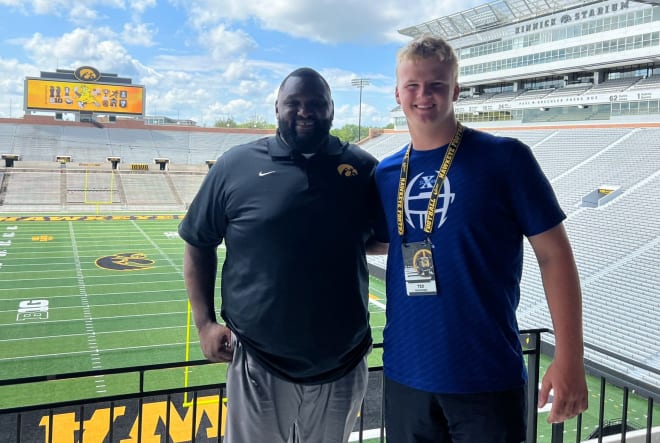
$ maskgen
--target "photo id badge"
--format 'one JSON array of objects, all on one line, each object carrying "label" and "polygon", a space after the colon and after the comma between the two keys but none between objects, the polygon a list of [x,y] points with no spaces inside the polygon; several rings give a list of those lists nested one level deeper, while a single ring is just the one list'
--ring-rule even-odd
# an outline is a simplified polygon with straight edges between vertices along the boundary
[{"label": "photo id badge", "polygon": [[406,286],[408,296],[417,296],[436,295],[437,293],[432,253],[432,244],[428,241],[422,241],[413,243],[403,244],[402,249],[404,268],[404,275]]}]

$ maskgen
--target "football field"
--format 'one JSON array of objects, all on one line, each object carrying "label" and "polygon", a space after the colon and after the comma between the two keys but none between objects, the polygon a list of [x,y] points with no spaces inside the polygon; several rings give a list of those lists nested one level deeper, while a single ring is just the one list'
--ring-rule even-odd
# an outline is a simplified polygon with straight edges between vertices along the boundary
[{"label": "football field", "polygon": [[[0,344],[0,374],[5,379],[203,359],[192,323],[183,279],[183,241],[178,237],[177,229],[181,216],[164,215],[108,216],[84,215],[80,216],[24,217],[0,216]],[[382,281],[372,278],[371,315],[375,342],[382,342],[382,326],[384,322],[384,290]],[[120,378],[114,383],[110,377],[74,387],[81,396],[105,396],[126,391],[125,381]],[[194,385],[223,380],[224,369],[211,372],[199,369],[190,372],[179,371],[179,386]],[[0,407],[32,402],[25,397],[33,395],[20,389],[14,396],[9,391],[0,397]],[[158,379],[171,385],[177,385],[177,375]],[[380,365],[380,352],[373,352],[371,366]],[[219,247],[219,260],[224,258],[224,248]],[[213,379],[190,379],[196,376]]]},{"label": "football field", "polygon": [[[182,215],[141,214],[143,215],[0,216],[0,378],[5,380],[28,377],[203,359],[191,319],[183,279],[183,243],[176,231]],[[123,375],[110,375],[65,382],[0,387],[0,409],[43,402],[108,396],[136,392],[137,386],[134,378]],[[146,381],[150,390],[205,385],[224,381],[224,365],[208,365],[162,371]],[[370,309],[374,343],[381,343],[385,316],[384,282],[372,277],[370,283]],[[591,407],[581,423],[583,439],[597,423],[600,380],[589,378]],[[608,386],[605,410],[606,419],[620,417],[623,402],[620,390]],[[646,403],[631,395],[628,418],[644,426],[646,418]],[[549,428],[545,423],[546,413],[539,414],[539,441],[549,441]],[[380,349],[376,349],[369,356],[370,367],[382,365]],[[575,419],[565,425],[568,436],[575,433]],[[218,249],[220,261],[225,257],[223,247]],[[540,371],[544,373],[548,360],[544,358]],[[653,422],[660,420],[657,406]]]}]

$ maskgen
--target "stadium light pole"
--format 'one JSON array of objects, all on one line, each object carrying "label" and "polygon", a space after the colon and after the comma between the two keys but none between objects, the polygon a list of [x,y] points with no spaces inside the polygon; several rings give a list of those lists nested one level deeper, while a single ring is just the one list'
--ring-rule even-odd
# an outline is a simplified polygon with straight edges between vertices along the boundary
[{"label": "stadium light pole", "polygon": [[356,78],[351,81],[352,86],[359,88],[359,100],[358,123],[358,136],[357,141],[359,141],[361,137],[361,119],[362,97],[362,91],[364,87],[370,84],[370,80],[366,78]]}]

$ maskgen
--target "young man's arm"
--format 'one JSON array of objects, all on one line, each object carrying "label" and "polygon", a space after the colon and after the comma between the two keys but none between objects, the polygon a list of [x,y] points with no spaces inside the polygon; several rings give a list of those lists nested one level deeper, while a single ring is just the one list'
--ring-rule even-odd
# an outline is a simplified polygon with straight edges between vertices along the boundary
[{"label": "young man's arm", "polygon": [[217,323],[214,305],[215,285],[218,264],[217,255],[217,248],[202,248],[186,243],[184,253],[184,278],[195,324],[197,328],[202,351],[206,358],[214,362],[222,362],[231,361],[233,354],[231,347],[231,333],[228,328]]},{"label": "young man's arm", "polygon": [[582,319],[582,302],[579,278],[570,244],[562,223],[544,232],[528,238],[538,260],[546,297],[552,320],[555,337],[555,356],[543,379],[539,395],[539,408],[546,404],[551,388],[555,391],[548,422],[552,423],[564,421],[575,416],[586,409],[588,405],[588,395],[584,367]]}]

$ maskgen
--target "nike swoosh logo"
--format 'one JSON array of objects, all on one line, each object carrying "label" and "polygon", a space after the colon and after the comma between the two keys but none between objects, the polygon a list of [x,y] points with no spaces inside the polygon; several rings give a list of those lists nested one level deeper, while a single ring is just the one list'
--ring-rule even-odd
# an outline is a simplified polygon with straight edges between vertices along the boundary
[{"label": "nike swoosh logo", "polygon": [[261,177],[275,173],[276,171],[272,170],[274,171],[270,171],[266,172],[261,171],[258,173],[259,177]]}]

